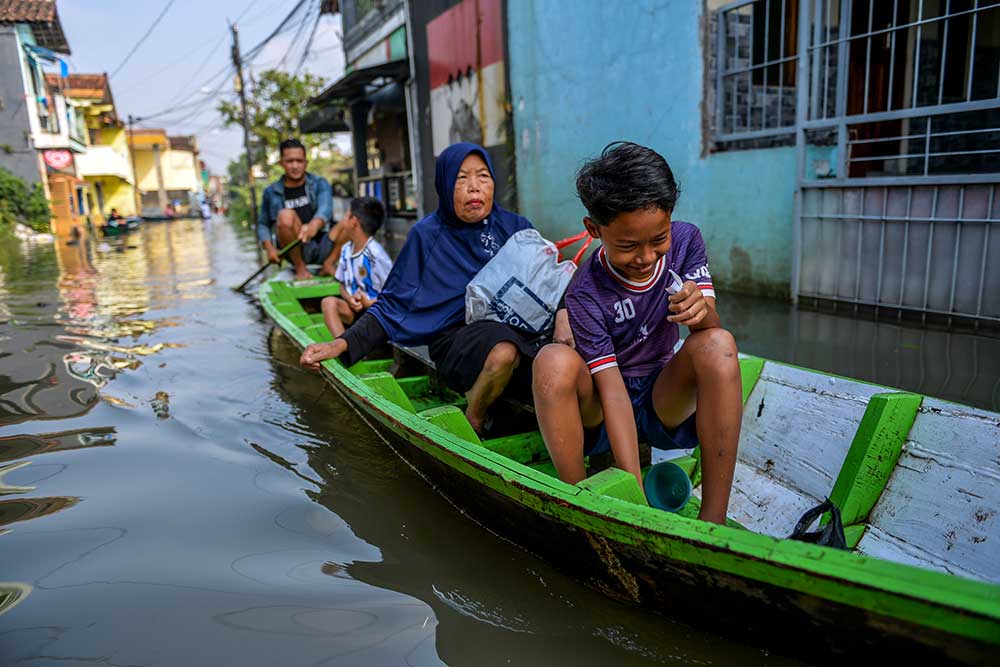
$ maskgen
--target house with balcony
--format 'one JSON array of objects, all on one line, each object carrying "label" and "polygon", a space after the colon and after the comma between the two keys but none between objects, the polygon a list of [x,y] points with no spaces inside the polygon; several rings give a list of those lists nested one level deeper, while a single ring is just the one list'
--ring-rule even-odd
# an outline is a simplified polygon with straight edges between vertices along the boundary
[{"label": "house with balcony", "polygon": [[87,182],[86,204],[93,224],[105,224],[112,207],[122,215],[131,216],[137,214],[133,171],[128,149],[127,134],[117,114],[107,74],[72,74],[66,78],[63,89],[63,95],[78,114],[82,115],[86,132],[86,150],[76,158],[78,175]]},{"label": "house with balcony", "polygon": [[[82,114],[64,98],[60,79],[69,73],[62,56],[69,55],[70,51],[58,14],[55,0],[32,0],[0,4],[0,164],[31,185],[39,184],[45,192],[53,211],[53,232],[67,234],[84,223],[86,182],[79,178],[75,160],[86,149],[85,128]],[[45,71],[52,68],[58,69],[57,75]]]}]

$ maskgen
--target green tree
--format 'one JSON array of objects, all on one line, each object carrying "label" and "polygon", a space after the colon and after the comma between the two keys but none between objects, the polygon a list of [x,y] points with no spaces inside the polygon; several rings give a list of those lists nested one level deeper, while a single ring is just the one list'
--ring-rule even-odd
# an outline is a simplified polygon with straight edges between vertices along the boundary
[{"label": "green tree", "polygon": [[[332,136],[328,134],[302,134],[299,124],[300,119],[308,109],[308,100],[319,94],[325,83],[324,79],[309,74],[295,75],[279,70],[266,70],[261,73],[258,80],[249,82],[247,90],[251,140],[259,141],[266,155],[276,152],[281,141],[290,137],[299,138],[307,148],[307,152],[314,147],[326,145]],[[226,126],[241,126],[240,103],[222,100],[217,108]],[[264,162],[267,158],[262,155],[254,155],[255,165]]]},{"label": "green tree", "polygon": [[16,221],[25,224],[37,231],[44,232],[50,231],[51,212],[41,184],[37,183],[30,189],[25,181],[5,168],[0,167],[0,225],[7,227],[12,226]]}]

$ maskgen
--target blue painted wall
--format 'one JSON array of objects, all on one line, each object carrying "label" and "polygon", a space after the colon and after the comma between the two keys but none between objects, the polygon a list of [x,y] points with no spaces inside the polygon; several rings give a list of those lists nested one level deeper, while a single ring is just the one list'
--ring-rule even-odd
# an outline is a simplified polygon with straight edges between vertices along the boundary
[{"label": "blue painted wall", "polygon": [[584,210],[574,193],[574,173],[584,160],[599,153],[612,140],[630,140],[653,147],[667,158],[683,190],[674,218],[692,221],[701,228],[709,250],[710,267],[718,285],[726,289],[788,297],[792,259],[792,216],[795,164],[794,147],[733,151],[702,156],[703,50],[703,0],[632,0],[625,2],[578,0],[571,2],[508,0],[507,13],[511,94],[514,122],[519,212],[531,219],[549,238],[558,239],[580,230]]}]

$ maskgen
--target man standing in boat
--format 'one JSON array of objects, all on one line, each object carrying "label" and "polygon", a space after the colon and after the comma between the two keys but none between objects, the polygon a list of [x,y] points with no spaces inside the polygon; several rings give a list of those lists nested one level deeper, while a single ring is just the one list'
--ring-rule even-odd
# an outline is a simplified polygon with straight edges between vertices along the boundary
[{"label": "man standing in boat", "polygon": [[353,326],[331,343],[313,344],[306,348],[301,359],[302,366],[318,370],[321,360],[341,357],[348,366],[388,340],[408,346],[427,345],[438,374],[451,389],[467,396],[466,416],[474,429],[481,434],[489,430],[488,409],[511,383],[522,386],[526,395],[530,387],[531,360],[543,344],[552,340],[568,342],[571,338],[566,310],[557,312],[555,334],[533,334],[496,321],[465,322],[465,297],[467,285],[514,233],[532,227],[527,219],[501,207],[495,200],[494,168],[485,149],[472,143],[460,143],[447,147],[437,159],[435,185],[439,202],[438,209],[413,226],[377,301]]},{"label": "man standing in boat", "polygon": [[[327,233],[326,228],[332,217],[332,190],[326,180],[307,171],[308,162],[304,145],[297,139],[291,138],[282,142],[279,147],[280,162],[285,175],[264,189],[257,226],[257,235],[271,263],[279,263],[279,249],[298,239],[303,243],[288,253],[294,267],[295,279],[300,280],[312,278],[306,264],[323,264],[323,273],[333,274],[333,262],[338,256],[339,246],[343,243],[336,225]],[[277,246],[273,237],[277,236]]]}]

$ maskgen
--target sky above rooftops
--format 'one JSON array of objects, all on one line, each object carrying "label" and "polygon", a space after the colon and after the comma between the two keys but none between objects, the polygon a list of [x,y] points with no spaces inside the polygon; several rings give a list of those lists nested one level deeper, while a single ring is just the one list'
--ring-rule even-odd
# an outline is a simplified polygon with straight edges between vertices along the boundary
[{"label": "sky above rooftops", "polygon": [[[175,0],[156,28],[111,81],[111,88],[120,118],[154,116],[136,127],[163,127],[172,135],[197,135],[201,156],[215,174],[225,174],[226,164],[242,152],[242,131],[238,128],[223,128],[215,108],[219,99],[235,98],[230,63],[231,38],[227,20],[239,19],[241,50],[245,53],[274,30],[296,3],[284,0]],[[113,73],[167,4],[167,0],[146,0],[126,3],[119,0],[57,0],[60,18],[73,55],[68,58],[71,73]],[[340,37],[340,16],[322,16],[309,52],[302,64],[302,70],[321,77],[330,84],[344,74],[344,57]],[[249,68],[253,73],[272,68],[294,71],[299,62],[312,22],[296,38],[298,19],[289,30],[275,37],[254,59]],[[348,136],[338,136],[336,142],[342,150],[351,147]]]}]

